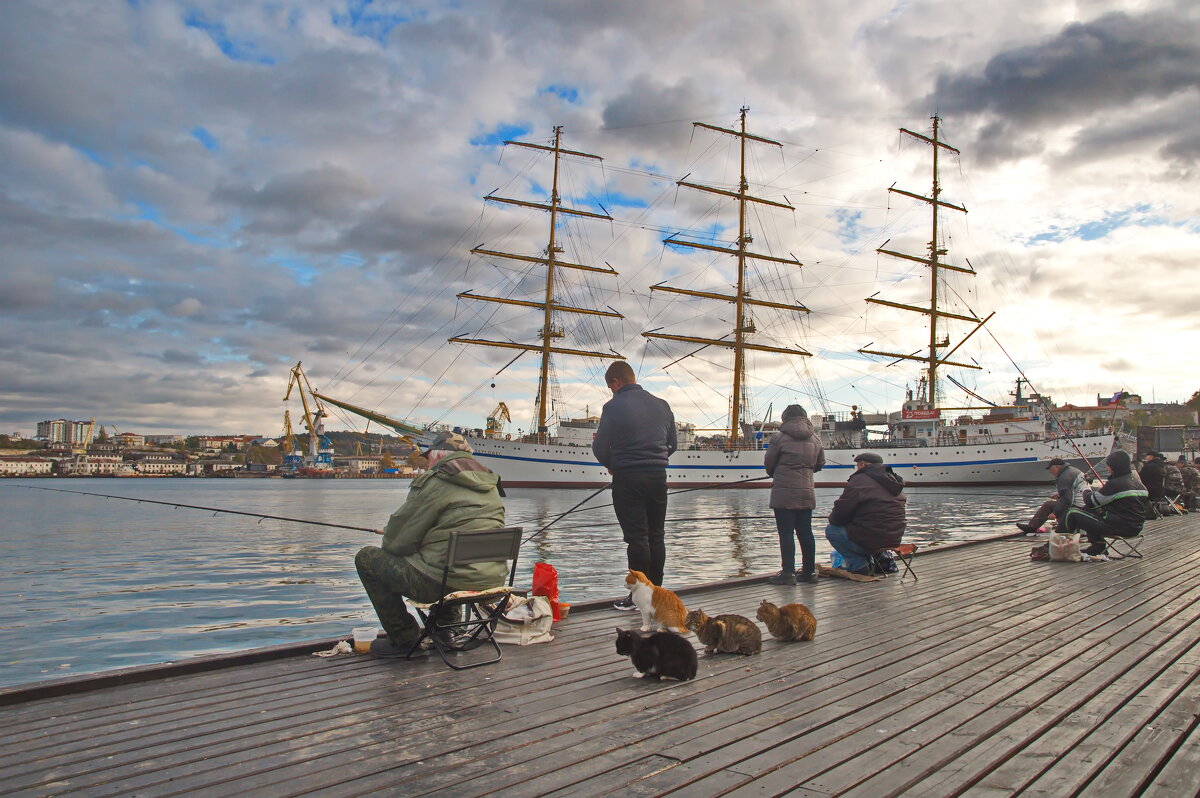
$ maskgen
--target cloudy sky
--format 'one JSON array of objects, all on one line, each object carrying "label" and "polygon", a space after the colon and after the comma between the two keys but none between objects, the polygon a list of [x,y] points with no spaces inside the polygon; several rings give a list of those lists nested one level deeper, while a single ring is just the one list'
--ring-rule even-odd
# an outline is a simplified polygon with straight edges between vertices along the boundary
[{"label": "cloudy sky", "polygon": [[[1200,5],[1164,0],[1057,3],[862,0],[856,3],[675,0],[586,2],[225,2],[4,0],[0,23],[0,431],[30,433],[39,419],[90,418],[123,431],[279,434],[289,367],[301,360],[317,389],[400,418],[477,425],[498,400],[512,407],[514,428],[530,428],[535,356],[445,342],[451,335],[528,343],[542,326],[531,309],[455,299],[458,292],[536,300],[541,267],[469,254],[471,246],[534,255],[546,246],[546,215],[481,200],[486,193],[543,203],[552,182],[547,158],[501,144],[504,138],[546,144],[561,124],[564,146],[605,159],[565,158],[560,189],[564,202],[614,220],[573,220],[559,232],[567,260],[610,265],[618,275],[564,274],[560,302],[621,312],[623,320],[564,313],[562,346],[621,353],[686,421],[720,427],[727,411],[728,355],[716,347],[646,342],[641,331],[720,338],[732,328],[731,306],[649,292],[651,283],[721,293],[736,280],[727,257],[662,245],[668,235],[729,247],[737,214],[717,196],[676,187],[677,179],[737,189],[736,140],[691,123],[731,128],[747,106],[750,131],[784,145],[752,144],[747,158],[752,193],[796,208],[755,207],[749,223],[754,249],[800,260],[802,269],[763,261],[747,277],[756,298],[805,304],[811,314],[754,315],[759,343],[811,351],[814,358],[751,357],[750,405],[757,418],[798,400],[812,411],[895,410],[918,365],[857,354],[857,348],[916,353],[929,342],[920,316],[864,303],[867,296],[928,305],[922,266],[875,253],[879,246],[920,255],[931,238],[927,210],[887,188],[930,194],[930,146],[898,132],[901,127],[928,135],[935,112],[951,151],[941,156],[943,199],[969,211],[946,211],[938,241],[948,260],[979,275],[950,274],[940,293],[959,316],[997,315],[952,358],[982,367],[948,372],[987,399],[1002,400],[1019,372],[1057,400],[1087,405],[1122,388],[1159,401],[1185,400],[1196,390],[1200,251]],[[556,361],[555,409],[566,417],[595,411],[603,400],[602,359]],[[976,403],[948,382],[943,404]],[[971,325],[946,330],[953,347]]]}]

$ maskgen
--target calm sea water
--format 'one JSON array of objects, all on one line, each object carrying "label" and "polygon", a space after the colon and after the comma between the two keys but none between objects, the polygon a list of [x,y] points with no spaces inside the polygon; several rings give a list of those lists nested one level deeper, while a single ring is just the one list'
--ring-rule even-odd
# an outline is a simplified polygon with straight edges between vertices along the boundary
[{"label": "calm sea water", "polygon": [[[337,636],[376,619],[354,571],[353,556],[360,546],[378,544],[375,534],[155,505],[19,487],[24,486],[110,494],[374,528],[382,525],[408,492],[406,480],[71,479],[67,480],[0,480],[0,552],[6,571],[0,614],[0,687],[265,645]],[[687,491],[670,497],[666,585],[677,586],[779,570],[778,543],[766,490]],[[517,584],[529,584],[533,562],[546,561],[558,568],[562,599],[571,603],[623,594],[624,546],[604,492],[523,546]],[[909,540],[925,544],[1005,533],[1053,489],[914,489],[909,491]],[[508,521],[532,534],[591,494],[585,490],[510,490],[506,503]],[[840,490],[820,489],[814,518],[824,518]],[[830,550],[815,520],[819,560],[827,560]]]}]

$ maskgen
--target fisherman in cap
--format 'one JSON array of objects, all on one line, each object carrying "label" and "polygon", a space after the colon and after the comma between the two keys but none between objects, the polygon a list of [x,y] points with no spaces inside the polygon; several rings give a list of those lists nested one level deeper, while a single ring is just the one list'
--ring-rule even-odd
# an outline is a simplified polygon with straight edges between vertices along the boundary
[{"label": "fisherman in cap", "polygon": [[1070,507],[1085,508],[1084,494],[1090,490],[1090,484],[1080,470],[1068,464],[1066,460],[1056,457],[1049,461],[1046,468],[1056,480],[1056,495],[1042,504],[1038,510],[1028,522],[1015,524],[1018,528],[1027,533],[1036,533],[1046,522],[1052,514],[1061,523],[1065,517],[1066,512]]},{"label": "fisherman in cap", "polygon": [[[428,462],[427,470],[412,480],[405,503],[392,515],[384,529],[375,531],[383,536],[382,547],[366,546],[355,557],[357,572],[387,636],[373,642],[371,653],[382,656],[405,656],[420,634],[420,625],[405,607],[404,598],[427,604],[440,599],[441,579],[447,556],[450,531],[498,529],[504,527],[504,513],[498,476],[476,460],[466,440],[457,433],[440,433],[424,454]],[[448,591],[486,589],[505,583],[507,563],[499,561],[452,567],[448,576]]]},{"label": "fisherman in cap", "polygon": [[850,475],[841,495],[834,504],[825,533],[828,540],[845,561],[845,569],[852,573],[867,575],[873,573],[872,558],[877,551],[899,545],[906,525],[905,514],[906,497],[903,493],[904,481],[889,467],[884,465],[882,457],[876,453],[864,452],[854,458],[856,471]]}]

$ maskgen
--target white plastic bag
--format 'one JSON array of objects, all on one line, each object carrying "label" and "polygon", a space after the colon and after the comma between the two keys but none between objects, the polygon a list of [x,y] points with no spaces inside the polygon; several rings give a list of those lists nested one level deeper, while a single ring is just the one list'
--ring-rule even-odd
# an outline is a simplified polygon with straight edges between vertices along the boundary
[{"label": "white plastic bag", "polygon": [[1061,533],[1055,529],[1050,532],[1049,539],[1049,560],[1059,562],[1082,562],[1081,549],[1081,536],[1078,532],[1069,534]]},{"label": "white plastic bag", "polygon": [[499,620],[494,632],[494,639],[501,644],[527,645],[550,642],[554,639],[551,630],[553,620],[551,607],[548,599],[544,596],[512,596],[509,606]]}]

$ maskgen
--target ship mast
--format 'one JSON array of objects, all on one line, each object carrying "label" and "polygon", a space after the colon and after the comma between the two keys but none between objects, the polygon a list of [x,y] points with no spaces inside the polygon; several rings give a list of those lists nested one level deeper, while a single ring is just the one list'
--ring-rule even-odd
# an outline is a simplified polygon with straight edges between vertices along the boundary
[{"label": "ship mast", "polygon": [[[934,115],[932,119],[932,138],[901,127],[901,132],[932,146],[932,187],[930,197],[890,187],[888,191],[927,203],[931,209],[931,239],[928,245],[929,256],[924,258],[880,248],[875,251],[886,255],[923,264],[930,268],[930,305],[929,309],[868,297],[866,302],[919,313],[930,317],[930,335],[927,355],[922,356],[864,349],[859,349],[859,353],[926,362],[928,408],[937,408],[938,386],[938,366],[946,365],[980,370],[979,365],[949,361],[949,357],[990,319],[994,313],[984,319],[942,311],[939,306],[940,269],[975,275],[975,270],[944,263],[939,259],[948,253],[938,245],[939,208],[944,208],[967,213],[965,207],[940,200],[939,155],[942,148],[959,155],[959,151],[939,139],[940,117]],[[945,318],[975,323],[976,327],[948,352],[940,356],[937,349],[949,346],[949,337],[938,338],[938,320]]]},{"label": "ship mast", "polygon": [[537,441],[543,443],[548,442],[550,362],[552,354],[622,360],[621,354],[570,349],[554,346],[554,340],[564,336],[563,330],[554,326],[554,314],[568,313],[623,318],[621,314],[612,311],[570,306],[556,302],[557,270],[565,269],[595,272],[616,276],[616,270],[569,262],[558,258],[564,249],[557,243],[557,229],[560,215],[612,220],[609,215],[569,208],[562,205],[558,188],[561,157],[566,156],[602,161],[599,156],[561,148],[562,126],[555,126],[553,146],[511,141],[503,142],[508,145],[553,153],[553,178],[549,204],[486,195],[484,199],[488,201],[538,209],[549,212],[549,235],[544,257],[502,252],[475,247],[470,252],[476,254],[544,265],[546,269],[543,299],[539,302],[481,295],[468,291],[457,294],[459,298],[541,309],[542,313],[541,343],[528,344],[459,337],[450,337],[449,342],[538,352],[540,356],[536,425]]},{"label": "ship mast", "polygon": [[693,126],[737,137],[740,145],[740,175],[737,193],[681,180],[676,185],[736,199],[738,204],[738,234],[735,249],[682,240],[672,236],[663,241],[667,244],[717,252],[735,256],[737,263],[736,293],[729,295],[675,288],[660,284],[651,286],[653,290],[732,302],[735,308],[735,324],[732,332],[718,339],[645,332],[644,337],[723,347],[733,350],[733,367],[729,430],[729,444],[732,448],[741,436],[741,418],[745,404],[746,384],[745,352],[749,350],[800,356],[811,356],[807,351],[750,343],[746,338],[757,331],[749,312],[749,307],[768,307],[806,313],[810,310],[799,303],[792,304],[778,303],[753,299],[747,287],[747,261],[758,260],[789,264],[798,267],[803,266],[795,257],[783,258],[749,251],[747,247],[754,240],[748,231],[747,203],[752,202],[793,211],[794,206],[750,195],[746,171],[746,142],[753,141],[781,147],[781,143],[747,133],[747,107],[740,109],[740,129],[733,130],[694,121]]}]

